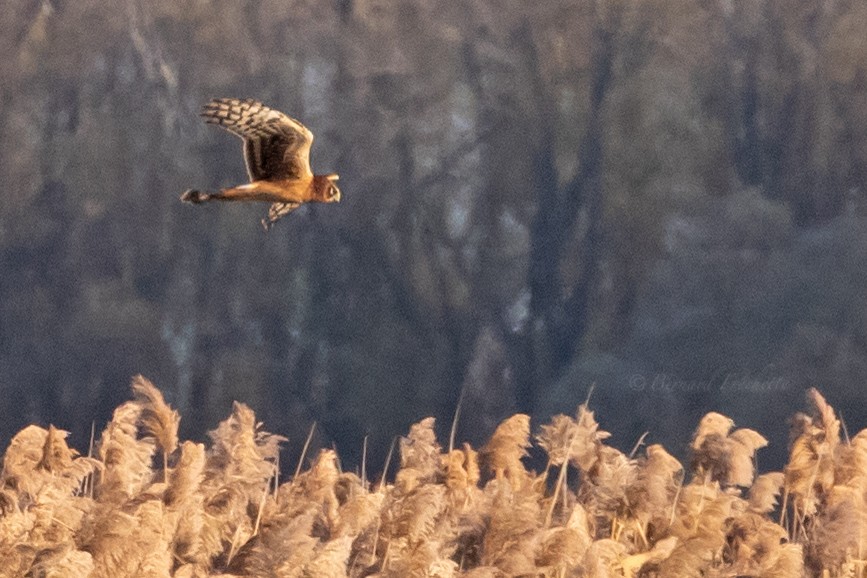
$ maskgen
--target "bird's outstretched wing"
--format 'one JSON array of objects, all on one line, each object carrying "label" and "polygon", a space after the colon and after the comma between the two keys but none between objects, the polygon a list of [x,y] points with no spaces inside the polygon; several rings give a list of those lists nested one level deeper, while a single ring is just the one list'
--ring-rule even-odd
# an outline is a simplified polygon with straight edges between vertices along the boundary
[{"label": "bird's outstretched wing", "polygon": [[201,114],[208,123],[219,125],[240,137],[244,140],[244,151],[247,169],[251,180],[272,180],[305,178],[312,175],[309,159],[310,150],[313,140],[313,133],[298,121],[257,101],[250,99],[242,100],[230,98],[214,99],[204,106]]}]

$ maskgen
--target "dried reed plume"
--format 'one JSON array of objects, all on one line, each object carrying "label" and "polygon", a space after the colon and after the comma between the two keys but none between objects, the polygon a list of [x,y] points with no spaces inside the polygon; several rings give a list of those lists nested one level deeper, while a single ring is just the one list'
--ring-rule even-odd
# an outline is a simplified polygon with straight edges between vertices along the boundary
[{"label": "dried reed plume", "polygon": [[523,460],[531,446],[530,417],[518,414],[504,421],[480,453],[467,444],[447,452],[437,441],[432,417],[417,423],[399,443],[400,467],[393,482],[370,486],[362,476],[340,471],[335,451],[321,450],[308,469],[277,485],[279,437],[263,431],[251,408],[236,402],[231,415],[210,433],[210,446],[178,439],[179,417],[150,382],[138,375],[132,382],[133,400],[118,407],[100,438],[95,458],[83,457],[67,446],[65,431],[28,426],[13,438],[4,455],[0,491],[0,577],[162,578],[249,577],[389,577],[486,578],[517,576],[617,578],[718,577],[797,578],[865,577],[867,547],[867,429],[847,441],[840,438],[841,423],[833,409],[815,389],[807,392],[811,413],[797,415],[785,470],[755,476],[754,455],[768,441],[752,429],[736,429],[728,417],[712,412],[700,421],[691,444],[692,456],[688,469],[659,445],[648,445],[640,455],[627,455],[605,444],[607,437],[585,402],[573,416],[558,415],[540,428],[534,439],[548,455],[548,467],[539,474],[527,469]]}]

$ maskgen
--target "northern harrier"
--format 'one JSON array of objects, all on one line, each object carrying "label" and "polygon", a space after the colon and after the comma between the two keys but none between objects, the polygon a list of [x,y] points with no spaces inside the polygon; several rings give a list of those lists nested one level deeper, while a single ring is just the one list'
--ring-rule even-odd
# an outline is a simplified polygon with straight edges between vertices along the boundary
[{"label": "northern harrier", "polygon": [[204,106],[201,114],[208,123],[219,125],[243,139],[243,149],[250,183],[214,192],[205,192],[189,189],[180,196],[181,201],[197,204],[207,201],[262,201],[271,203],[267,217],[262,223],[266,230],[282,217],[307,202],[339,202],[341,197],[337,184],[338,174],[313,175],[309,160],[313,133],[296,120],[251,99],[244,100],[223,98],[213,100]]}]

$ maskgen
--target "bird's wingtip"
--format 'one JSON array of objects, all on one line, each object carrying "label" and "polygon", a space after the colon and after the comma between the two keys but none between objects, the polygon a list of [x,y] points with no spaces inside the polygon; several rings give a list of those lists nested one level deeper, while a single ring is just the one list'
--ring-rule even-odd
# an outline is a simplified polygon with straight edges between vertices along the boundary
[{"label": "bird's wingtip", "polygon": [[193,189],[189,189],[180,194],[180,201],[187,203],[196,204],[202,202],[205,198],[205,194],[200,191]]}]

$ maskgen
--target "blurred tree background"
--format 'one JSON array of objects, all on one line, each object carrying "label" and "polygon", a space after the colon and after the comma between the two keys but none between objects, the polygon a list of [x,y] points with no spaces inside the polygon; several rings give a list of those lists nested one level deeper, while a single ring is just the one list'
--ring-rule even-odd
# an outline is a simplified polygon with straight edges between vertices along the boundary
[{"label": "blurred tree background", "polygon": [[[772,437],[771,462],[785,453],[785,416],[802,407],[805,387],[819,387],[856,431],[867,422],[863,381],[867,372],[867,3],[857,0],[570,0],[530,3],[520,0],[256,0],[121,0],[9,0],[0,27],[0,403],[0,441],[32,421],[70,429],[79,449],[127,395],[130,375],[142,372],[160,386],[182,415],[182,434],[200,438],[229,412],[232,399],[251,404],[268,430],[287,435],[296,449],[314,420],[319,424],[318,444],[336,444],[347,465],[357,464],[366,434],[377,460],[412,421],[433,414],[445,430],[464,391],[459,439],[485,440],[498,420],[518,410],[540,418],[573,411],[595,383],[592,405],[618,445],[628,449],[643,432],[681,453],[700,415],[715,409]],[[239,140],[200,121],[199,106],[215,96],[253,97],[300,119],[315,132],[313,169],[341,173],[342,203],[301,209],[265,235],[258,223],[266,206],[185,206],[177,198],[185,188],[226,186],[245,180]]]}]

